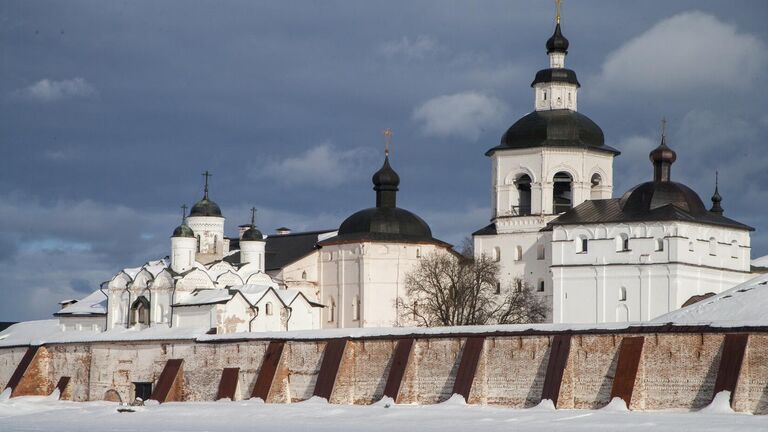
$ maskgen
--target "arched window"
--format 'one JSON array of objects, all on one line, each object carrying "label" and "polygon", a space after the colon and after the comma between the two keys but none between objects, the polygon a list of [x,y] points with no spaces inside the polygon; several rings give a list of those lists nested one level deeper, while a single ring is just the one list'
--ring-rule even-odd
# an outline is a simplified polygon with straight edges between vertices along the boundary
[{"label": "arched window", "polygon": [[521,245],[520,247],[519,245],[515,247],[515,255],[514,257],[515,261],[519,261],[522,260],[523,255],[523,251]]},{"label": "arched window", "polygon": [[149,314],[150,310],[150,303],[145,296],[140,296],[133,303],[131,306],[130,317],[130,325],[132,326],[137,324],[148,325],[150,324],[150,318]]},{"label": "arched window", "polygon": [[709,255],[714,256],[717,254],[717,242],[715,238],[711,237],[709,240]]},{"label": "arched window", "polygon": [[572,208],[572,179],[571,175],[565,172],[557,172],[553,179],[554,184],[553,187],[553,213],[556,214],[562,213]]},{"label": "arched window", "polygon": [[304,280],[308,279],[307,278],[307,272],[305,271],[303,271],[301,275],[301,279]]},{"label": "arched window", "polygon": [[617,238],[617,243],[616,250],[620,252],[629,251],[629,236],[625,233],[621,233]]},{"label": "arched window", "polygon": [[213,252],[214,254],[217,253],[217,250],[218,236],[214,236],[213,248]]},{"label": "arched window", "polygon": [[546,101],[547,99],[547,93],[545,90],[543,93],[543,100]]},{"label": "arched window", "polygon": [[493,261],[498,262],[501,260],[501,254],[500,249],[498,246],[493,248],[492,257]]},{"label": "arched window", "polygon": [[265,314],[269,316],[273,315],[273,306],[271,302],[267,302],[265,305]]},{"label": "arched window", "polygon": [[655,250],[658,251],[663,251],[664,249],[664,242],[662,238],[657,238],[656,241],[656,246]]},{"label": "arched window", "polygon": [[523,287],[523,280],[521,279],[517,279],[515,282],[515,290],[518,292],[522,291]]},{"label": "arched window", "polygon": [[501,284],[500,282],[496,282],[495,293],[497,295],[501,294]]},{"label": "arched window", "polygon": [[531,179],[529,175],[524,174],[517,178],[516,183],[518,194],[518,203],[517,208],[513,208],[513,214],[520,215],[522,216],[531,214]]},{"label": "arched window", "polygon": [[622,286],[619,291],[619,301],[626,301],[627,299],[627,291],[626,287]]},{"label": "arched window", "polygon": [[538,244],[537,247],[537,259],[540,260],[544,260],[545,258],[545,246],[542,244]]},{"label": "arched window", "polygon": [[201,239],[200,235],[197,235],[197,241],[196,250],[198,253],[201,252]]},{"label": "arched window", "polygon": [[417,258],[421,258],[421,250],[422,249],[418,248],[416,250],[416,256]]},{"label": "arched window", "polygon": [[694,245],[693,241],[689,241],[688,250],[691,252],[695,251],[694,250]]},{"label": "arched window", "polygon": [[544,292],[545,290],[545,284],[544,280],[539,280],[538,287],[538,292]]},{"label": "arched window", "polygon": [[591,178],[590,183],[590,199],[594,200],[601,199],[601,194],[600,187],[602,184],[602,179],[599,173],[594,173]]},{"label": "arched window", "polygon": [[588,240],[586,236],[580,235],[582,236],[578,236],[575,240],[576,244],[576,252],[579,253],[588,253]]}]

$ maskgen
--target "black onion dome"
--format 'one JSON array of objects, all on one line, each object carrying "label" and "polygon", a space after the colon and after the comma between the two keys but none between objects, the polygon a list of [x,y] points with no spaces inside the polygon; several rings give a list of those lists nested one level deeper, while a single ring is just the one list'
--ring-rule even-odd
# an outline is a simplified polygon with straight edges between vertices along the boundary
[{"label": "black onion dome", "polygon": [[195,203],[191,209],[189,216],[202,216],[223,217],[219,206],[215,202],[211,200],[206,197]]},{"label": "black onion dome", "polygon": [[400,181],[399,175],[394,171],[390,165],[389,160],[387,155],[381,168],[373,175],[372,180],[375,190],[398,190],[398,188]]},{"label": "black onion dome", "polygon": [[616,155],[621,153],[617,150],[604,144],[604,133],[599,126],[586,116],[575,111],[564,109],[555,110],[535,111],[528,114],[517,121],[503,135],[500,145],[489,150],[485,155],[489,156],[498,150],[530,148],[535,147],[566,147],[587,148],[607,152]]},{"label": "black onion dome", "polygon": [[546,43],[547,53],[557,52],[561,52],[566,54],[569,46],[569,41],[563,35],[561,31],[561,27],[559,23],[557,23],[555,30],[552,36],[548,39]]},{"label": "black onion dome", "polygon": [[375,207],[358,211],[347,218],[340,226],[336,240],[356,240],[411,241],[415,242],[426,241],[434,242],[430,227],[423,219],[407,210],[395,207]]},{"label": "black onion dome", "polygon": [[242,236],[241,241],[265,241],[261,232],[255,226],[251,225],[250,228],[245,231]]},{"label": "black onion dome", "polygon": [[690,214],[697,215],[708,213],[705,206],[697,193],[684,184],[668,181],[649,181],[641,184],[633,188],[624,194],[620,200],[620,204],[624,212],[635,213],[646,213],[659,208],[669,205],[673,205],[685,211]]},{"label": "black onion dome", "polygon": [[174,231],[173,232],[172,237],[181,237],[194,238],[195,236],[193,230],[185,223],[181,223],[183,224],[177,227],[176,227]]},{"label": "black onion dome", "polygon": [[677,157],[676,152],[666,145],[666,137],[662,136],[661,144],[649,153],[649,158],[653,164],[664,163],[671,164],[675,162]]}]

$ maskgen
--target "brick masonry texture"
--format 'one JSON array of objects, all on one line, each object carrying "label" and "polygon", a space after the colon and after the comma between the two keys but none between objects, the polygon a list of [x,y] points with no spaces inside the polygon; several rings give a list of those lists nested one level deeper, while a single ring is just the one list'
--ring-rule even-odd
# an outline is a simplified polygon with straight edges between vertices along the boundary
[{"label": "brick masonry texture", "polygon": [[[247,341],[206,343],[189,341],[51,344],[40,347],[13,395],[48,395],[62,376],[72,378],[64,397],[76,401],[115,399],[130,401],[134,396],[134,382],[156,383],[168,359],[183,359],[183,381],[179,383],[176,398],[189,401],[207,401],[215,398],[222,370],[227,367],[240,367],[238,389],[234,399],[249,399],[270,341]],[[725,334],[718,332],[661,332],[641,334],[574,334],[560,389],[558,408],[600,408],[609,402],[621,341],[624,336],[645,336],[630,409],[639,410],[678,409],[697,410],[712,401]],[[468,402],[521,408],[534,406],[540,402],[553,335],[501,335],[488,334],[484,344]],[[400,389],[399,403],[438,404],[450,398],[466,338],[461,336],[442,335],[438,337],[416,337]],[[334,403],[369,404],[381,399],[398,338],[380,338],[352,339],[346,345],[330,401]],[[298,402],[312,397],[327,342],[322,340],[286,342],[267,400],[274,403]],[[734,410],[768,415],[768,332],[753,332],[749,338],[733,401]],[[28,347],[0,348],[0,384],[5,387]]]}]

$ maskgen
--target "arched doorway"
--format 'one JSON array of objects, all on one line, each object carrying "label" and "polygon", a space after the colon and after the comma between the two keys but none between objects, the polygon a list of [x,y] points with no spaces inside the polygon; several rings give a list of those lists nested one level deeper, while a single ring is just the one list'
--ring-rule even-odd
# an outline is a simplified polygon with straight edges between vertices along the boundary
[{"label": "arched doorway", "polygon": [[515,182],[518,193],[518,203],[517,208],[513,208],[513,214],[520,215],[531,215],[531,179],[529,175],[523,173]]}]

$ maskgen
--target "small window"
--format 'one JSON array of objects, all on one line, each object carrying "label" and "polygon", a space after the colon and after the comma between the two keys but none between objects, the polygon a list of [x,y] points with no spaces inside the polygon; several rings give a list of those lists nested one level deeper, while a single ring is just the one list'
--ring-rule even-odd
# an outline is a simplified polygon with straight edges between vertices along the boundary
[{"label": "small window", "polygon": [[693,241],[690,241],[688,246],[688,250],[691,252],[695,251],[694,250],[694,245]]},{"label": "small window", "polygon": [[201,239],[200,235],[197,235],[197,241],[196,250],[198,253],[201,252]]},{"label": "small window", "polygon": [[619,297],[619,301],[626,301],[627,299],[627,292],[626,287],[622,287],[624,286],[620,287]]},{"label": "small window", "polygon": [[711,237],[709,240],[709,255],[714,256],[716,256],[717,252],[717,242],[715,238]]},{"label": "small window", "polygon": [[588,253],[588,239],[584,236],[580,236],[576,239],[577,253]]},{"label": "small window", "polygon": [[500,249],[497,245],[497,247],[494,247],[492,256],[493,260],[493,261],[498,262],[501,260],[501,254]]},{"label": "small window", "polygon": [[537,247],[537,259],[540,260],[544,260],[545,258],[545,247],[543,244],[539,244]]},{"label": "small window", "polygon": [[496,282],[495,294],[497,295],[501,294],[501,284],[500,282]]},{"label": "small window", "polygon": [[625,251],[629,251],[629,237],[627,234],[623,233],[617,237],[617,251],[623,252]]},{"label": "small window", "polygon": [[271,302],[267,302],[265,306],[265,311],[266,315],[273,315],[273,307]]},{"label": "small window", "polygon": [[515,249],[515,261],[520,261],[522,260],[523,254],[522,247],[518,245]]},{"label": "small window", "polygon": [[546,101],[547,99],[547,93],[545,90],[543,93],[543,100]]},{"label": "small window", "polygon": [[218,236],[214,236],[213,248],[213,252],[214,254],[217,253],[217,250]]},{"label": "small window", "polygon": [[308,279],[307,278],[307,274],[306,271],[303,271],[301,275],[301,279],[304,280]]},{"label": "small window", "polygon": [[523,286],[523,282],[521,279],[517,279],[515,282],[515,290],[518,292],[522,291]]},{"label": "small window", "polygon": [[656,238],[656,243],[655,250],[658,251],[663,251],[664,249],[664,243],[662,238],[658,238],[657,240]]},{"label": "small window", "polygon": [[738,244],[736,240],[733,240],[731,243],[730,247],[731,249],[731,257],[734,258],[738,258]]},{"label": "small window", "polygon": [[416,256],[417,258],[421,258],[421,252],[420,248],[417,248],[416,251]]},{"label": "small window", "polygon": [[335,313],[336,307],[335,300],[331,296],[328,301],[327,316],[327,321],[331,323],[335,321]]},{"label": "small window", "polygon": [[540,280],[538,286],[538,292],[544,292],[545,290],[545,282],[542,280]]}]

